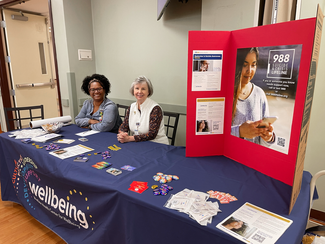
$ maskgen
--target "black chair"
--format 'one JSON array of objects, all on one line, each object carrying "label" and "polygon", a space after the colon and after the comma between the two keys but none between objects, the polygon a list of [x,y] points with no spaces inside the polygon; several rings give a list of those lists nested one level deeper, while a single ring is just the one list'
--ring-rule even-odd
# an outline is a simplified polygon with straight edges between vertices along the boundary
[{"label": "black chair", "polygon": [[7,131],[15,130],[18,129],[22,129],[24,125],[22,127],[22,121],[24,120],[28,120],[28,126],[30,121],[32,121],[36,119],[44,119],[44,112],[43,105],[40,105],[36,106],[21,107],[11,108],[4,108],[5,115],[7,127]]},{"label": "black chair", "polygon": [[[178,124],[180,114],[178,113],[164,111],[164,124],[166,128],[166,135],[170,141],[170,145],[174,145],[175,141]],[[169,130],[170,129],[172,130]]]},{"label": "black chair", "polygon": [[119,114],[123,122],[124,120],[124,119],[126,115],[127,110],[129,107],[129,106],[118,104],[116,104],[118,109]]}]

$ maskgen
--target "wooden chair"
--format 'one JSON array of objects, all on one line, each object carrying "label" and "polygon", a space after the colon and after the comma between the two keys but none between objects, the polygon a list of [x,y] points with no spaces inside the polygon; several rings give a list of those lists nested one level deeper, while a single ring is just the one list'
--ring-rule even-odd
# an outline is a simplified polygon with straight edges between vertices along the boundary
[{"label": "wooden chair", "polygon": [[170,145],[174,145],[175,143],[176,134],[178,125],[179,118],[180,114],[179,113],[171,112],[164,111],[164,124],[166,128],[166,135],[168,138],[170,142]]},{"label": "wooden chair", "polygon": [[44,112],[43,105],[39,105],[35,106],[20,107],[12,108],[4,108],[5,115],[7,127],[7,131],[15,130],[18,129],[22,129],[24,125],[22,125],[22,121],[27,120],[28,122],[32,121],[36,119],[44,119]]}]

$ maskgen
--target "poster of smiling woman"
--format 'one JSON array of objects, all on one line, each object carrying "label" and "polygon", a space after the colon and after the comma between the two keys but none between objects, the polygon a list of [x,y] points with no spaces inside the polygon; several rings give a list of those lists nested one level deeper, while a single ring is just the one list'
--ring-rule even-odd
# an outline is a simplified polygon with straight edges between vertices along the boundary
[{"label": "poster of smiling woman", "polygon": [[302,45],[286,45],[284,46],[254,47],[237,49],[236,67],[232,114],[231,134],[254,143],[268,147],[283,153],[288,154],[296,91],[299,69]]}]

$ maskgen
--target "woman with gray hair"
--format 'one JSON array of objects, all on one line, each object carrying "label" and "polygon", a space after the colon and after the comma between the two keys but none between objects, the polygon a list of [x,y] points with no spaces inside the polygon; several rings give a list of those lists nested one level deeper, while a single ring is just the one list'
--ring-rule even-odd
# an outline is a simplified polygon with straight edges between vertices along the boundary
[{"label": "woman with gray hair", "polygon": [[[119,132],[117,136],[118,141],[122,143],[134,141],[138,142],[141,141],[151,141],[165,144],[169,144],[168,139],[165,133],[163,117],[163,112],[160,106],[156,102],[149,98],[153,93],[153,87],[150,80],[144,76],[140,76],[133,82],[130,89],[130,93],[136,98],[136,102],[131,104],[127,111],[125,118],[122,124],[119,129]],[[130,135],[128,134],[129,130],[131,132]]]}]

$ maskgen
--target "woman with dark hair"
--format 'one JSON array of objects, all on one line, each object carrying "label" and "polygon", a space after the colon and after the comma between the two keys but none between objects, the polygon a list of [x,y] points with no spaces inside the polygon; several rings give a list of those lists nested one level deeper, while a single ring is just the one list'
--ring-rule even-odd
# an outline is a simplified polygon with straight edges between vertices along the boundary
[{"label": "woman with dark hair", "polygon": [[198,120],[197,123],[197,132],[206,132],[210,131],[208,129],[208,124],[206,120]]},{"label": "woman with dark hair", "polygon": [[269,116],[269,110],[266,95],[262,89],[251,82],[257,69],[259,51],[257,47],[250,48],[238,49],[237,57],[236,70],[235,85],[233,101],[231,134],[249,141],[266,146],[271,145],[275,140],[275,135],[273,132],[273,126],[270,124],[263,128],[257,127],[261,124],[264,117]]},{"label": "woman with dark hair", "polygon": [[233,217],[230,217],[229,219],[225,221],[222,225],[226,228],[240,235],[243,235],[248,226],[242,221]]},{"label": "woman with dark hair", "polygon": [[[164,144],[169,144],[168,139],[165,133],[163,116],[163,112],[160,106],[156,102],[149,98],[153,93],[153,88],[152,84],[150,80],[144,76],[140,76],[131,84],[130,93],[136,98],[136,102],[132,103],[128,109],[124,120],[122,124],[119,129],[119,132],[117,136],[118,141],[122,143],[136,141],[134,142],[146,141],[150,140],[151,141]],[[130,130],[131,135],[127,134]]]},{"label": "woman with dark hair", "polygon": [[103,75],[98,74],[94,74],[91,76],[87,76],[83,81],[81,88],[86,94],[91,96],[91,99],[86,100],[83,104],[81,110],[75,119],[75,123],[80,127],[87,128],[99,131],[108,131],[116,133],[118,132],[118,129],[122,122],[121,118],[120,118],[116,104],[110,100],[106,97],[110,90],[111,85],[108,79]]},{"label": "woman with dark hair", "polygon": [[229,219],[222,224],[226,228],[230,230],[234,229],[238,229],[242,228],[243,224],[243,221],[237,220],[233,218],[231,218]]},{"label": "woman with dark hair", "polygon": [[200,67],[199,71],[204,72],[208,71],[209,63],[207,60],[203,60],[200,65]]}]

